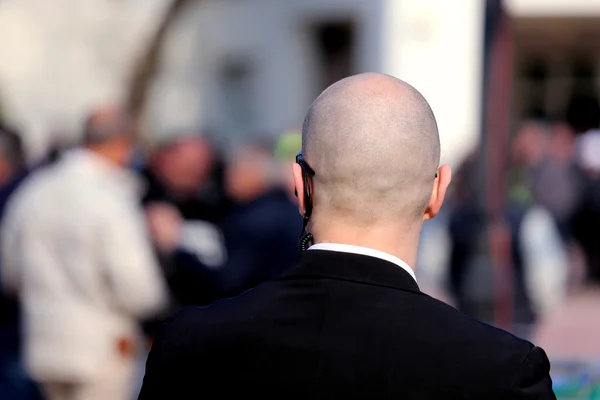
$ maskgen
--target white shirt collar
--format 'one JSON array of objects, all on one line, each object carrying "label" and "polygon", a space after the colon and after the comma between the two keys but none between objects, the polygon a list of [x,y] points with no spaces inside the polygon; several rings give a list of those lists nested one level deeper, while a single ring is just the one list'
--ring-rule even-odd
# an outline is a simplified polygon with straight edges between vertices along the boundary
[{"label": "white shirt collar", "polygon": [[416,277],[414,272],[407,263],[396,257],[387,253],[373,249],[364,247],[344,244],[332,243],[318,243],[310,247],[309,250],[321,250],[342,252],[363,255],[378,258],[395,264],[403,269],[410,274],[416,283]]}]

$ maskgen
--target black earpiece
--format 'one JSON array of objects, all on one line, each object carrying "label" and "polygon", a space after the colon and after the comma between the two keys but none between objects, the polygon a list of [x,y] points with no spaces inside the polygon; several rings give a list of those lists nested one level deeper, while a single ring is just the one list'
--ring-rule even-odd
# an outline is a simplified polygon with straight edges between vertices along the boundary
[{"label": "black earpiece", "polygon": [[[296,163],[300,165],[303,174],[304,202],[305,211],[303,217],[303,225],[299,242],[300,251],[306,251],[314,242],[314,238],[312,234],[306,231],[306,228],[312,213],[312,196],[310,179],[315,175],[315,171],[304,160],[302,156],[302,151],[299,151],[296,157]],[[295,195],[298,196],[296,189]]]},{"label": "black earpiece", "polygon": [[314,239],[313,235],[309,232],[305,232],[300,236],[299,247],[300,251],[303,252],[307,250],[308,248],[314,244]]}]

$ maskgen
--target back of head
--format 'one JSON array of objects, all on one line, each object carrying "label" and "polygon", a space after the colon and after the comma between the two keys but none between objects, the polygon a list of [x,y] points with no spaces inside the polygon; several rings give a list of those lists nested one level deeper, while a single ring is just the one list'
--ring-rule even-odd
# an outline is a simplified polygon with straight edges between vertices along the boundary
[{"label": "back of head", "polygon": [[154,151],[152,158],[151,165],[153,172],[172,193],[174,195],[178,197],[195,196],[203,184],[210,178],[210,174],[214,165],[216,156],[212,144],[205,138],[197,134],[192,134],[175,138]]},{"label": "back of head", "polygon": [[128,136],[133,134],[133,122],[130,115],[124,110],[115,106],[103,106],[93,109],[87,117],[84,123],[83,134],[83,141],[85,145],[92,146],[105,143],[115,138],[123,136]]},{"label": "back of head", "polygon": [[226,189],[229,195],[235,200],[239,202],[248,202],[260,196],[279,183],[279,167],[273,155],[272,146],[266,142],[257,141],[246,143],[234,152],[228,163],[226,171]]},{"label": "back of head", "polygon": [[343,221],[351,225],[367,228],[379,225],[402,223],[408,228],[416,223],[421,223],[431,196],[440,157],[440,145],[437,125],[432,111],[426,100],[415,88],[400,80],[386,75],[370,73],[346,78],[326,89],[311,106],[303,125],[303,157],[316,173],[314,177],[314,220],[322,215],[331,220]]},{"label": "back of head", "polygon": [[537,165],[542,159],[546,151],[546,146],[550,138],[550,132],[549,125],[545,121],[532,118],[527,118],[520,125],[512,144],[512,154],[513,162],[520,165],[529,166]]},{"label": "back of head", "polygon": [[83,131],[83,145],[87,148],[97,153],[110,161],[119,165],[125,165],[129,163],[132,155],[132,148],[135,142],[135,125],[129,113],[125,110],[116,106],[101,106],[92,110],[84,122]]}]

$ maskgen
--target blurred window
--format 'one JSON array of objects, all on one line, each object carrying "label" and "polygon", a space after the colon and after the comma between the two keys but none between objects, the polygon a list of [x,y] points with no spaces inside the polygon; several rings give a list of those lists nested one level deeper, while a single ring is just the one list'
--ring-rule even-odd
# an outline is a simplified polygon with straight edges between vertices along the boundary
[{"label": "blurred window", "polygon": [[321,23],[314,26],[313,35],[318,51],[319,68],[321,77],[319,92],[337,81],[355,73],[354,50],[355,52],[355,34],[354,24],[350,21],[332,22]]},{"label": "blurred window", "polygon": [[255,107],[256,92],[255,83],[255,76],[252,63],[248,59],[242,58],[233,58],[225,61],[219,70],[218,80],[219,94],[218,98],[220,117],[220,125],[224,131],[231,135],[235,138],[239,138],[248,133],[257,129],[257,111]]}]

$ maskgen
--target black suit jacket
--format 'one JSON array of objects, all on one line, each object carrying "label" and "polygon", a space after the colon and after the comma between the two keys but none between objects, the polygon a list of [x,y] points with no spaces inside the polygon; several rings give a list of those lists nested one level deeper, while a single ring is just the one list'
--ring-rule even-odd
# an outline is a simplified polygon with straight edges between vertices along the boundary
[{"label": "black suit jacket", "polygon": [[165,324],[150,353],[140,399],[261,398],[298,399],[554,399],[549,371],[549,362],[543,350],[510,334],[477,321],[422,293],[410,275],[398,266],[383,260],[366,256],[318,250],[304,252],[300,264],[281,278],[261,285],[233,299],[222,300],[207,308],[185,308]]}]

